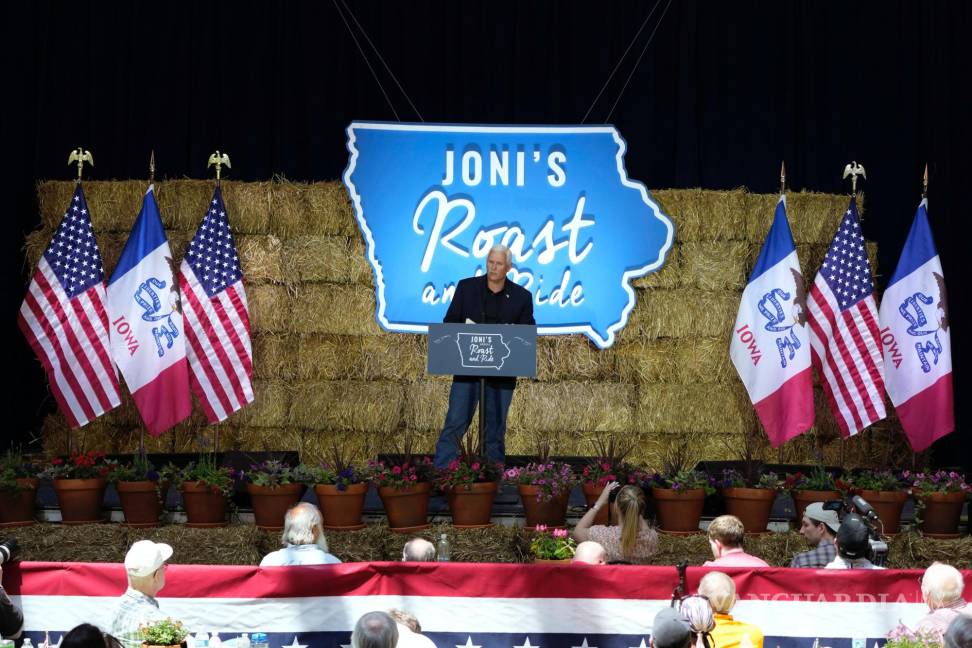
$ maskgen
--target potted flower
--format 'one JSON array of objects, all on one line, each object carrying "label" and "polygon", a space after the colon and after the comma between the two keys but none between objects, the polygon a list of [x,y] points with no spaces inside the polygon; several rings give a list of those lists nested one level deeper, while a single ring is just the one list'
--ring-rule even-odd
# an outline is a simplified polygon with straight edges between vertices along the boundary
[{"label": "potted flower", "polygon": [[538,525],[555,526],[564,526],[566,522],[566,513],[569,495],[576,479],[569,464],[549,459],[549,444],[542,441],[538,449],[539,460],[522,467],[515,467],[507,469],[504,474],[504,482],[517,485],[524,509],[527,527],[534,527]]},{"label": "potted flower", "polygon": [[714,493],[715,489],[706,474],[698,470],[681,469],[673,472],[656,473],[651,480],[652,490],[660,530],[673,534],[686,535],[699,532],[699,528],[705,497]]},{"label": "potted flower", "polygon": [[887,633],[884,648],[941,648],[943,643],[941,633],[933,632],[914,631],[900,623],[896,628]]},{"label": "potted flower", "polygon": [[[636,469],[624,460],[633,448],[633,444],[623,445],[618,444],[613,436],[606,444],[600,437],[591,442],[596,455],[583,468],[580,477],[582,490],[589,508],[594,505],[607,483],[614,481],[624,484],[639,484],[639,476]],[[605,525],[612,523],[609,517],[609,507],[605,506],[600,509],[594,519],[594,524]]]},{"label": "potted flower", "polygon": [[325,529],[338,530],[357,530],[366,527],[362,520],[364,504],[369,486],[367,471],[354,464],[354,453],[346,453],[335,443],[332,447],[331,454],[324,463],[315,466],[305,465],[304,469],[314,487],[323,517],[323,525]]},{"label": "potted flower", "polygon": [[116,464],[107,475],[107,481],[113,485],[118,493],[127,526],[138,528],[153,527],[159,526],[172,474],[176,469],[170,464],[160,472],[144,454],[136,454],[130,462]]},{"label": "potted flower", "polygon": [[535,525],[530,547],[535,563],[559,563],[570,562],[574,554],[576,545],[568,530],[563,528],[549,529],[546,525]]},{"label": "potted flower", "polygon": [[783,488],[784,480],[773,472],[761,473],[754,481],[752,474],[748,479],[741,470],[734,469],[724,470],[718,483],[726,505],[726,512],[737,517],[742,521],[747,534],[757,534],[766,532],[770,513],[778,492]]},{"label": "potted flower", "polygon": [[104,452],[90,451],[87,452],[73,452],[68,455],[59,455],[52,458],[49,466],[43,471],[42,476],[52,481],[58,499],[63,524],[80,524],[103,522],[102,506],[106,483],[106,477],[117,463],[107,459]]},{"label": "potted flower", "polygon": [[849,491],[849,485],[840,478],[836,478],[822,467],[817,465],[810,473],[799,472],[792,474],[787,474],[784,481],[784,488],[790,492],[794,502],[797,525],[802,519],[805,508],[811,503],[840,499],[843,493]]},{"label": "potted flower", "polygon": [[410,436],[406,435],[403,452],[395,458],[369,461],[369,474],[378,491],[387,515],[389,526],[392,531],[403,533],[424,529],[430,526],[427,522],[429,500],[434,470],[431,457],[413,455]]},{"label": "potted flower", "polygon": [[218,465],[213,454],[202,454],[198,461],[191,462],[175,474],[175,480],[181,493],[187,518],[187,527],[208,528],[225,526],[228,500],[233,493],[234,483],[233,479],[234,471],[231,467]]},{"label": "potted flower", "polygon": [[458,458],[451,461],[447,467],[439,471],[436,477],[436,483],[446,494],[454,526],[458,528],[484,528],[490,526],[492,504],[495,498],[499,480],[504,472],[502,464],[479,454],[472,434],[466,434],[465,443],[459,442],[460,450]]},{"label": "potted flower", "polygon": [[8,450],[0,463],[0,527],[28,526],[35,523],[34,517],[36,496],[39,480],[37,476],[39,472],[36,466],[27,460],[18,452]]},{"label": "potted flower", "polygon": [[185,640],[189,633],[180,621],[173,621],[170,617],[139,627],[139,634],[141,635],[143,648],[166,648],[185,645]]},{"label": "potted flower", "polygon": [[916,520],[924,534],[934,538],[958,538],[958,525],[961,511],[967,495],[972,488],[965,480],[964,476],[956,472],[941,470],[936,472],[926,472],[914,473],[905,470],[902,477],[911,483],[911,489],[916,501]]},{"label": "potted flower", "polygon": [[246,486],[246,490],[250,497],[256,525],[259,529],[271,531],[282,531],[286,511],[300,500],[310,478],[299,466],[295,468],[282,460],[270,459],[253,465],[247,470],[242,471],[240,475]]},{"label": "potted flower", "polygon": [[897,534],[900,529],[900,519],[904,505],[908,498],[908,490],[909,484],[905,481],[900,473],[896,473],[889,469],[880,470],[862,469],[853,472],[848,479],[851,490],[858,492],[875,510],[882,525],[882,532],[888,535]]}]

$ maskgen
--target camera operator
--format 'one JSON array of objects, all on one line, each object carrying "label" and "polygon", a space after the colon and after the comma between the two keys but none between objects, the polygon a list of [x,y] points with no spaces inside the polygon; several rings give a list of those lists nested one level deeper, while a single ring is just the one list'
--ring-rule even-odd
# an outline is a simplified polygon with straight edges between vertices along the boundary
[{"label": "camera operator", "polygon": [[2,585],[2,579],[3,575],[2,564],[14,556],[16,549],[16,542],[11,539],[0,544],[0,638],[17,639],[23,630],[23,616],[21,610],[17,608],[7,594]]},{"label": "camera operator", "polygon": [[869,560],[871,556],[870,542],[871,528],[862,516],[856,513],[848,513],[841,523],[836,535],[837,557],[825,566],[825,569],[886,569],[875,565]]},{"label": "camera operator", "polygon": [[797,568],[823,568],[835,558],[837,554],[834,540],[840,524],[836,511],[825,509],[821,502],[813,502],[806,507],[799,532],[813,548],[808,551],[796,554],[791,561],[790,567]]}]

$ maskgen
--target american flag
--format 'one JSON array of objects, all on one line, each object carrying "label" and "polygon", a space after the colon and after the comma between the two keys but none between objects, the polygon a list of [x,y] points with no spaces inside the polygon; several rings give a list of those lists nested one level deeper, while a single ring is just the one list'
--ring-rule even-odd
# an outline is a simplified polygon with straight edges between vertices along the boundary
[{"label": "american flag", "polygon": [[850,436],[885,417],[882,346],[880,342],[878,315],[870,266],[856,206],[856,200],[852,198],[813,284],[808,301],[812,360],[819,373],[832,410],[844,436]]},{"label": "american flag", "polygon": [[18,315],[18,324],[47,373],[50,386],[62,412],[72,427],[80,427],[120,404],[119,383],[115,367],[110,357],[104,269],[80,182],[76,187],[72,201],[47,248],[39,261]]},{"label": "american flag", "polygon": [[220,189],[217,187],[205,217],[189,245],[180,268],[180,284],[192,390],[199,399],[210,422],[221,421],[254,400],[252,385],[252,352],[247,301],[242,280],[242,270]]}]

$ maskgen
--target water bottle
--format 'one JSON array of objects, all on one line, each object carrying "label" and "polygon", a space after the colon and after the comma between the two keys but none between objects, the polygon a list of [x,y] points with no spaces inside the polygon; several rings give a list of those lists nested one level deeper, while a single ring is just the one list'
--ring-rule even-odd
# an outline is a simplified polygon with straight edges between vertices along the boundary
[{"label": "water bottle", "polygon": [[194,642],[194,648],[208,648],[209,644],[209,637],[208,633],[204,632],[199,632],[195,635]]},{"label": "water bottle", "polygon": [[437,557],[437,561],[450,561],[450,555],[451,549],[449,541],[446,534],[442,533],[439,539],[436,547]]},{"label": "water bottle", "polygon": [[247,633],[243,633],[236,643],[236,648],[251,648],[251,644],[249,636]]},{"label": "water bottle", "polygon": [[251,648],[269,648],[269,644],[267,634],[262,632],[254,633],[250,641]]}]

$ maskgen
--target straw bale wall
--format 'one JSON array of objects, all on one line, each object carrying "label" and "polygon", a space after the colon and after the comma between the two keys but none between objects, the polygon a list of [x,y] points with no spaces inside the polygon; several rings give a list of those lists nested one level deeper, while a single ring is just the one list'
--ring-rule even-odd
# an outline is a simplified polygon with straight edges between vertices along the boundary
[{"label": "straw bale wall", "polygon": [[[653,192],[676,225],[676,242],[663,269],[635,281],[637,304],[613,348],[601,351],[581,336],[543,337],[538,346],[538,379],[521,381],[509,415],[508,453],[532,454],[539,440],[549,440],[555,455],[590,454],[593,437],[611,434],[635,443],[633,458],[656,468],[669,446],[687,439],[691,459],[738,459],[748,446],[767,459],[795,462],[825,461],[854,465],[884,463],[904,456],[908,450],[894,417],[843,443],[818,389],[818,429],[785,445],[781,454],[770,451],[726,352],[741,292],[771,222],[776,196],[694,189]],[[319,460],[334,444],[368,453],[397,450],[408,433],[416,450],[431,451],[444,417],[450,379],[425,375],[426,337],[383,332],[376,323],[372,275],[346,192],[340,183],[223,182],[223,192],[241,256],[252,317],[256,402],[218,427],[220,449],[299,450],[306,460]],[[146,183],[139,181],[85,182],[85,191],[108,274],[112,271],[140,205]],[[789,217],[806,277],[812,280],[848,198],[805,192],[788,195]],[[158,202],[178,262],[213,193],[210,181],[176,180],[156,183]],[[125,453],[137,447],[139,419],[130,397],[121,407],[75,433],[81,446]],[[28,263],[35,264],[74,191],[72,182],[42,182],[38,186],[41,227],[26,237]],[[197,409],[189,420],[149,444],[149,451],[190,451],[212,447],[216,433]],[[53,413],[44,421],[44,447],[51,452],[65,449],[68,428],[62,416]],[[875,245],[869,245],[869,255],[875,264]]]}]

